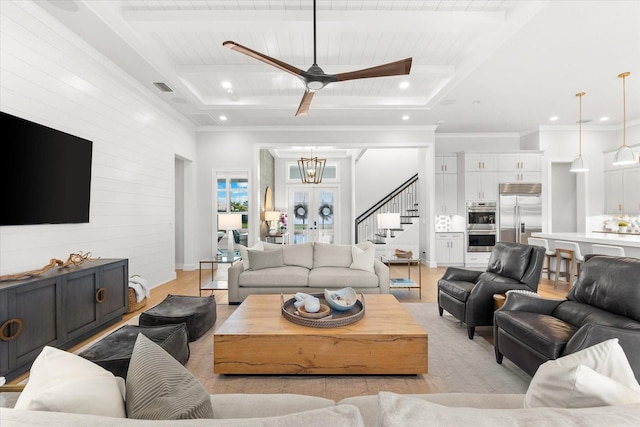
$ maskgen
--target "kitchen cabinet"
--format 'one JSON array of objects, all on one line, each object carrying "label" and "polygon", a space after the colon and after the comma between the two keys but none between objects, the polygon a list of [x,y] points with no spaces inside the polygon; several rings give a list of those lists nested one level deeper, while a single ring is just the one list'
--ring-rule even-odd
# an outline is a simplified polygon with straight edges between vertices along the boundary
[{"label": "kitchen cabinet", "polygon": [[435,158],[435,174],[441,173],[445,173],[454,174],[457,172],[457,155],[436,155]]},{"label": "kitchen cabinet", "polygon": [[640,213],[640,167],[632,167],[630,168],[620,168],[617,170],[609,170],[604,173],[604,180],[605,214],[635,214]]},{"label": "kitchen cabinet", "polygon": [[52,269],[39,276],[24,280],[0,282],[0,375],[11,379],[26,371],[45,345],[67,349],[121,319],[128,306],[128,259],[99,259],[92,261],[87,261],[81,265]]},{"label": "kitchen cabinet", "polygon": [[541,172],[535,172],[531,171],[505,172],[501,171],[499,174],[499,183],[541,183]]},{"label": "kitchen cabinet", "polygon": [[497,171],[497,154],[493,153],[465,153],[464,158],[465,172],[484,171]]},{"label": "kitchen cabinet", "polygon": [[498,167],[500,171],[521,172],[541,172],[541,153],[500,153],[498,156]]},{"label": "kitchen cabinet", "polygon": [[498,183],[498,172],[467,172],[465,175],[465,199],[468,201],[476,201],[480,200],[497,201],[499,192]]},{"label": "kitchen cabinet", "polygon": [[436,262],[438,266],[451,265],[464,265],[464,233],[460,232],[450,232],[448,233],[436,233],[436,243],[435,247],[436,251]]},{"label": "kitchen cabinet", "polygon": [[458,206],[458,197],[457,156],[436,156],[435,190],[436,200],[436,214],[457,214]]}]

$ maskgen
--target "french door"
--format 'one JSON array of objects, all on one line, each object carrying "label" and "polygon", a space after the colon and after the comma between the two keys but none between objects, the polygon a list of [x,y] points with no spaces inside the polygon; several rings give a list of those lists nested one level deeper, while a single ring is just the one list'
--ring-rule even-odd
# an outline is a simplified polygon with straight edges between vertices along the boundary
[{"label": "french door", "polygon": [[302,185],[300,186],[288,186],[288,204],[287,209],[290,237],[293,244],[311,242],[334,243],[338,241],[339,219],[338,204],[338,186],[316,186]]}]

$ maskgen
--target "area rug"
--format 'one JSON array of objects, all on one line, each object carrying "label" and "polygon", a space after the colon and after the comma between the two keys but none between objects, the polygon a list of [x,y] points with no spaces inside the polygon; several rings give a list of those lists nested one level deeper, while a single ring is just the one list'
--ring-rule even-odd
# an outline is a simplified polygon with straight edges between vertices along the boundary
[{"label": "area rug", "polygon": [[468,340],[466,327],[447,313],[441,318],[438,314],[437,304],[431,303],[402,303],[405,307],[428,333],[429,373],[424,375],[236,375],[217,375],[213,373],[213,333],[236,308],[219,305],[216,326],[196,342],[190,343],[191,357],[186,366],[211,394],[236,393],[296,393],[323,397],[336,400],[351,396],[376,394],[380,391],[389,391],[399,393],[434,393],[457,392],[494,393],[525,393],[531,378],[505,358],[502,366],[496,363],[491,337],[491,328],[478,328],[474,340]]}]

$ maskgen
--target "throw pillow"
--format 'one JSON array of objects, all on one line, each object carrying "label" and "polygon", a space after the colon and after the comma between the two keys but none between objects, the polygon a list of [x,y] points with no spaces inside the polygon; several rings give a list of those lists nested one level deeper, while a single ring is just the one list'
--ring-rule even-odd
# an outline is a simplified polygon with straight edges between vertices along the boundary
[{"label": "throw pillow", "polygon": [[[640,386],[636,379],[625,354],[617,339],[611,339],[571,354],[553,360],[547,361],[540,366],[532,379],[525,396],[524,407],[530,408],[539,407],[583,407],[590,406],[593,401],[616,403],[615,397],[606,395],[612,387],[585,387],[584,378],[594,378],[587,370],[577,368],[582,365],[636,393],[640,393]],[[634,398],[632,395],[621,397],[620,404]],[[616,385],[615,390],[620,390]],[[611,386],[610,382],[606,383]]]},{"label": "throw pillow", "polygon": [[45,346],[32,365],[28,382],[16,403],[15,408],[24,410],[47,411],[97,415],[122,418],[126,417],[125,404],[118,380],[112,373],[92,362],[71,353],[51,347]]},{"label": "throw pillow", "polygon": [[591,427],[632,426],[640,422],[640,405],[630,405],[574,409],[556,408],[542,408],[496,409],[461,407],[448,407],[416,398],[404,396],[388,392],[380,392],[378,400],[378,425],[384,427],[429,425],[438,426],[510,427],[555,426],[559,427],[587,425]]},{"label": "throw pillow", "polygon": [[[250,264],[248,254],[248,248],[245,246],[240,244],[236,244],[239,250],[243,265],[244,269],[245,270],[251,269],[250,268]],[[263,242],[260,241],[256,243],[250,248],[253,250],[264,250],[264,247]]]},{"label": "throw pillow", "polygon": [[269,268],[281,267],[284,266],[283,254],[282,250],[272,250],[258,251],[249,249],[248,252],[249,262],[250,266],[250,270],[259,270]]},{"label": "throw pillow", "polygon": [[189,371],[158,345],[142,334],[138,334],[131,358],[126,381],[126,409],[128,418],[160,420],[190,419],[201,418],[213,418],[213,411],[208,393]]},{"label": "throw pillow", "polygon": [[375,273],[374,267],[375,253],[375,247],[370,247],[365,250],[363,250],[356,246],[352,246],[352,257],[353,261],[350,266],[351,269],[357,269]]}]

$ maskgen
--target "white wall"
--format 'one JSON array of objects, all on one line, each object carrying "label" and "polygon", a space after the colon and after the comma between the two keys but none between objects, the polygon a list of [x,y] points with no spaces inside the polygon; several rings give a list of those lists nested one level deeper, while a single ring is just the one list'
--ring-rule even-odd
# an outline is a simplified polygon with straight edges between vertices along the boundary
[{"label": "white wall", "polygon": [[174,278],[174,163],[176,155],[186,159],[195,159],[195,128],[163,103],[149,90],[143,87],[39,7],[27,1],[13,2],[1,1],[0,66],[0,110],[93,141],[93,158],[90,217],[89,224],[44,225],[0,227],[0,274],[14,273],[43,267],[52,258],[66,259],[71,252],[91,252],[95,258],[129,258],[130,274],[139,274],[155,285]]},{"label": "white wall", "polygon": [[470,133],[468,134],[435,134],[435,154],[448,153],[454,153],[462,151],[492,151],[496,152],[507,151],[516,151],[520,150],[520,135],[512,133],[498,134],[500,133]]}]

